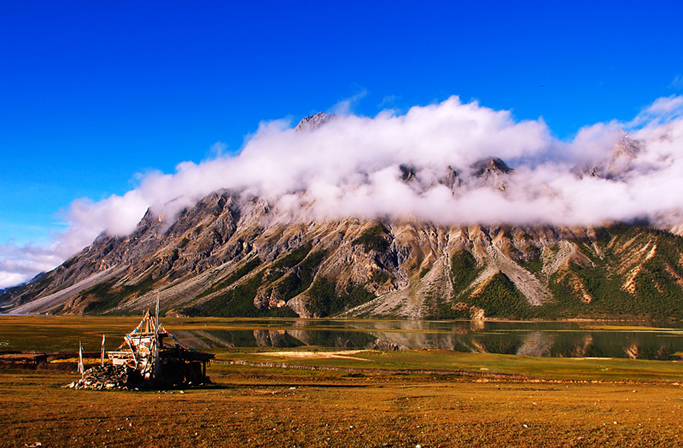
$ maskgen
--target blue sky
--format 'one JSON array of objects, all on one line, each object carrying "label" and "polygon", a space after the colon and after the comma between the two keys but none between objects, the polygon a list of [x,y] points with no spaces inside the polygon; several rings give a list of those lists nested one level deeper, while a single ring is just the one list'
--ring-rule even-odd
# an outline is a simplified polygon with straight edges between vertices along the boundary
[{"label": "blue sky", "polygon": [[155,170],[171,173],[179,162],[210,159],[215,142],[225,143],[227,152],[238,152],[246,136],[256,131],[260,121],[290,117],[294,121],[321,110],[330,111],[349,98],[354,114],[373,116],[386,107],[404,111],[412,106],[441,102],[453,94],[496,110],[511,110],[516,120],[543,118],[556,138],[569,140],[584,126],[612,120],[629,121],[657,98],[683,93],[683,34],[680,29],[681,5],[677,2],[423,2],[303,2],[73,2],[1,2],[0,8],[0,143],[3,159],[0,181],[0,244],[47,244],[50,233],[64,228],[60,214],[77,198],[101,199],[133,189],[142,175]]}]

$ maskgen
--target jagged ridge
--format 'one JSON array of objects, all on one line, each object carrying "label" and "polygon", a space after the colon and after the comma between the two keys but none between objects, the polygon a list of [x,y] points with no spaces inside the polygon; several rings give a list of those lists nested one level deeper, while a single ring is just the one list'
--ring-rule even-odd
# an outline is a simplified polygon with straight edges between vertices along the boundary
[{"label": "jagged ridge", "polygon": [[[262,199],[245,196],[240,191],[216,191],[171,219],[148,211],[132,234],[124,237],[101,235],[88,247],[56,269],[25,285],[0,292],[0,307],[15,313],[45,312],[70,314],[135,313],[150,306],[158,295],[166,314],[237,316],[385,316],[411,318],[638,317],[683,318],[683,254],[680,236],[647,227],[619,224],[601,228],[532,226],[448,226],[408,219],[361,220],[356,218],[314,221],[298,220]],[[487,158],[460,172],[447,166],[439,178],[422,179],[419,170],[407,163],[398,167],[400,179],[416,191],[435,181],[459,195],[461,188],[491,188],[505,194],[512,169],[499,158]],[[638,144],[627,139],[619,143],[610,164],[584,168],[576,174],[614,178],[624,174],[639,151]],[[311,132],[334,117],[320,113],[303,119],[296,130]]]},{"label": "jagged ridge", "polygon": [[184,212],[166,230],[164,220],[149,212],[130,236],[117,238],[103,235],[71,260],[29,285],[5,291],[2,296],[13,312],[86,313],[135,313],[150,306],[159,294],[166,313],[235,316],[386,316],[416,318],[497,317],[582,317],[633,316],[683,317],[680,291],[683,287],[683,255],[680,238],[668,232],[643,227],[620,225],[596,229],[588,228],[441,226],[408,220],[387,222],[354,219],[306,223],[280,222],[277,213],[257,198],[244,202],[230,192],[215,192]]}]

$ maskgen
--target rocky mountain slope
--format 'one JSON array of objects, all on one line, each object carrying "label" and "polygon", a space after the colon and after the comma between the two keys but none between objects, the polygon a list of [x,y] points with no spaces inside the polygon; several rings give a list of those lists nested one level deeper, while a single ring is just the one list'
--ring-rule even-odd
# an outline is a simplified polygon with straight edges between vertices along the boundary
[{"label": "rocky mountain slope", "polygon": [[187,315],[248,316],[388,316],[413,318],[498,317],[522,318],[541,317],[683,317],[683,255],[681,238],[665,231],[636,226],[618,225],[603,228],[497,227],[447,227],[412,221],[384,222],[353,219],[314,223],[278,223],[267,204],[255,200],[243,205],[228,191],[208,196],[165,229],[163,219],[148,213],[133,234],[119,238],[102,235],[90,246],[58,268],[27,285],[5,291],[1,296],[5,306],[13,313],[136,313],[151,306],[158,295],[165,312]]},{"label": "rocky mountain slope", "polygon": [[[5,312],[77,314],[137,313],[152,306],[157,296],[166,315],[349,317],[452,318],[557,318],[580,317],[683,318],[683,239],[673,233],[640,225],[615,224],[603,227],[501,226],[450,226],[421,221],[414,218],[307,220],[293,217],[291,213],[257,197],[248,197],[244,192],[223,190],[210,194],[175,217],[165,217],[148,211],[132,234],[121,238],[101,234],[92,244],[54,270],[24,285],[0,292],[0,304]],[[438,181],[456,194],[468,185],[505,192],[511,170],[501,159],[489,158],[472,165],[466,173],[445,166]],[[581,169],[578,176],[618,176],[628,169],[630,159],[638,153],[637,143],[625,141],[617,147],[611,164]],[[411,165],[400,165],[400,177],[408,186],[424,181]],[[329,117],[318,115],[303,120],[299,127],[304,130],[329,122]]]}]

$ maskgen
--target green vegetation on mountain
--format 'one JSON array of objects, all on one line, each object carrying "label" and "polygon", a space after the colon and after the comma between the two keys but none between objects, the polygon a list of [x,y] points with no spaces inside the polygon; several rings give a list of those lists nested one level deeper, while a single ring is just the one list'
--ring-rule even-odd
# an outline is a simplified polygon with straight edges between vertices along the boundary
[{"label": "green vegetation on mountain", "polygon": [[295,317],[296,315],[291,309],[287,308],[260,309],[254,306],[254,300],[258,288],[262,282],[262,274],[259,273],[240,285],[232,289],[226,291],[206,302],[184,309],[183,313],[188,316],[206,316],[229,317]]},{"label": "green vegetation on mountain", "polygon": [[311,244],[304,244],[278,259],[272,264],[271,269],[284,269],[291,268],[295,266],[305,259],[308,254],[311,250],[312,246]]},{"label": "green vegetation on mountain", "polygon": [[609,317],[620,316],[632,318],[651,318],[656,319],[683,318],[683,239],[670,233],[648,228],[620,225],[597,230],[595,242],[584,241],[579,243],[579,248],[590,260],[590,265],[575,262],[569,264],[566,271],[556,273],[550,280],[549,285],[557,303],[547,305],[541,314],[554,317]]},{"label": "green vegetation on mountain", "polygon": [[80,294],[81,300],[87,303],[83,309],[83,314],[96,314],[110,310],[127,298],[134,297],[144,294],[152,290],[154,286],[154,281],[151,276],[147,276],[137,284],[116,287],[114,280],[100,283],[86,290]]},{"label": "green vegetation on mountain", "polygon": [[[258,308],[254,303],[259,287],[265,284],[274,284],[268,291],[275,289],[280,299],[286,301],[306,290],[312,284],[315,271],[326,255],[326,251],[319,251],[311,252],[311,245],[304,245],[273,262],[266,273],[260,272],[236,287],[228,290],[205,302],[186,308],[182,313],[192,316],[251,317],[293,317],[297,315],[289,307]],[[217,290],[225,288],[248,274],[260,265],[260,260],[256,258],[221,281],[221,286],[212,289]]]},{"label": "green vegetation on mountain", "polygon": [[282,278],[282,279],[275,287],[281,300],[288,300],[298,295],[306,290],[313,282],[315,272],[320,264],[325,258],[327,251],[322,250],[311,253],[302,261],[292,271]]},{"label": "green vegetation on mountain", "polygon": [[360,245],[364,247],[367,252],[371,250],[382,253],[387,252],[391,244],[389,239],[390,231],[386,226],[380,223],[377,223],[363,232],[358,238],[353,241],[353,245]]},{"label": "green vegetation on mountain", "polygon": [[241,278],[245,276],[261,264],[261,260],[257,257],[247,262],[244,266],[243,266],[233,272],[218,282],[214,284],[208,289],[198,296],[200,298],[210,294],[211,293],[228,287],[234,283]]},{"label": "green vegetation on mountain", "polygon": [[317,317],[324,317],[331,316],[347,309],[349,309],[367,302],[375,298],[375,296],[367,291],[360,285],[351,285],[347,287],[344,294],[338,296],[335,290],[335,284],[323,278],[316,280],[308,291],[308,295],[310,299],[308,306],[310,311]]},{"label": "green vegetation on mountain", "polygon": [[534,313],[531,306],[525,298],[505,274],[500,272],[491,277],[483,289],[476,294],[472,294],[468,300],[469,303],[480,308],[484,309],[487,317],[500,317],[518,319],[523,319],[534,317]]},{"label": "green vegetation on mountain", "polygon": [[451,258],[451,270],[453,282],[453,290],[456,295],[463,293],[468,288],[481,272],[482,268],[478,266],[474,257],[471,253],[465,250],[461,250],[454,253]]}]

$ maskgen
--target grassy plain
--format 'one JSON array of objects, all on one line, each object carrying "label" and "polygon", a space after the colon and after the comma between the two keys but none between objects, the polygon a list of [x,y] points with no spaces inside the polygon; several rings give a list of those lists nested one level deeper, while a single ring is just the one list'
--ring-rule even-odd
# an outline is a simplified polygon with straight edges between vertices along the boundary
[{"label": "grassy plain", "polygon": [[[62,387],[78,377],[69,370],[0,370],[0,446],[99,446],[150,446],[359,447],[576,446],[682,446],[683,362],[612,359],[535,358],[505,355],[458,353],[438,350],[401,352],[360,351],[324,356],[310,350],[307,355],[232,349],[218,353],[218,362],[207,369],[215,385],[204,389],[165,391],[76,391]],[[41,320],[35,317],[17,318],[12,324],[0,318],[0,340],[14,346],[44,341],[32,350],[53,351],[56,346],[73,350],[73,341],[92,333],[96,347],[104,325],[109,333],[129,331],[138,320]],[[233,361],[306,368],[301,369],[229,364]],[[41,328],[30,328],[38,322]]]}]

